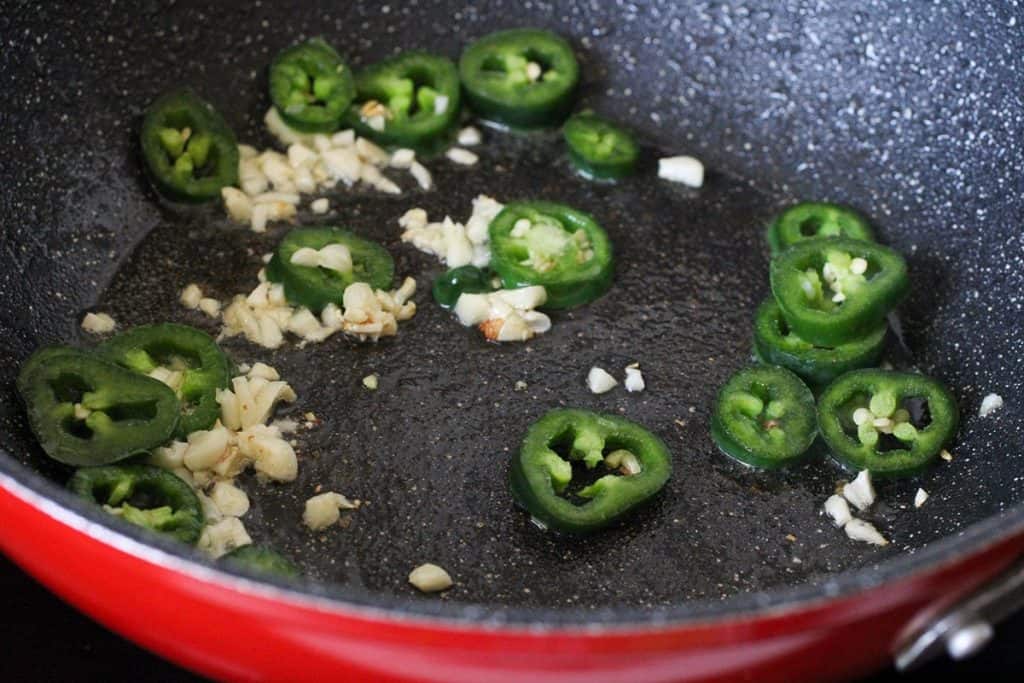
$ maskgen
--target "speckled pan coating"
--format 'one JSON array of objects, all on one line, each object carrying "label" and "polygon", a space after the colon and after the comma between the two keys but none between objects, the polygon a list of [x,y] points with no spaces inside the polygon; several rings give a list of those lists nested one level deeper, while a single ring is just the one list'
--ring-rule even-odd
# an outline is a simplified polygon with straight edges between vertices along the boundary
[{"label": "speckled pan coating", "polygon": [[[41,7],[15,2],[0,13],[0,72],[5,94],[0,113],[0,393],[0,470],[69,500],[21,465],[61,483],[66,476],[33,447],[11,389],[17,366],[37,345],[74,338],[84,309],[108,310],[122,323],[204,320],[174,304],[176,289],[195,279],[221,297],[247,289],[280,228],[262,238],[228,226],[218,208],[179,214],[158,204],[143,178],[133,136],[143,107],[166,87],[189,83],[218,105],[243,141],[268,142],[257,124],[266,106],[265,67],[279,48],[322,33],[358,65],[410,46],[456,55],[466,40],[512,25],[542,25],[571,37],[582,62],[587,103],[636,127],[648,144],[700,157],[712,171],[703,191],[689,191],[655,181],[650,153],[638,178],[617,187],[591,185],[573,176],[552,143],[496,144],[491,132],[475,169],[433,164],[439,190],[423,196],[408,183],[402,198],[348,197],[333,202],[343,224],[388,243],[400,272],[417,276],[421,311],[393,340],[362,347],[337,338],[321,346],[268,353],[238,341],[228,345],[236,361],[266,360],[279,368],[325,425],[299,437],[301,477],[294,485],[265,489],[245,480],[254,508],[245,520],[253,536],[294,556],[315,580],[307,589],[355,602],[468,618],[607,622],[726,612],[867,585],[962,549],[1024,520],[1024,362],[1024,184],[1024,12],[1016,3],[985,10],[981,3],[903,4],[860,2],[822,11],[817,4],[565,3],[491,2],[481,5],[323,3],[307,7],[149,2]],[[775,210],[800,197],[849,203],[873,218],[881,240],[908,256],[914,291],[902,310],[906,342],[921,369],[954,386],[966,419],[952,460],[917,480],[881,484],[874,520],[894,544],[883,550],[852,544],[819,513],[841,472],[824,460],[782,476],[746,472],[717,453],[708,435],[708,413],[716,388],[749,358],[751,320],[768,287],[763,227]],[[464,219],[477,192],[564,200],[596,215],[618,249],[619,271],[613,291],[591,306],[556,317],[553,331],[527,345],[489,346],[427,301],[435,263],[398,242],[397,216],[412,205]],[[675,474],[660,502],[628,526],[578,543],[544,536],[513,505],[505,483],[507,458],[530,421],[559,404],[620,413],[659,433],[675,455]],[[301,526],[302,503],[319,484],[370,502],[344,527],[313,535]],[[596,363],[617,374],[631,361],[641,361],[649,389],[592,396],[583,386],[587,369]],[[457,585],[441,597],[420,598],[405,580],[410,568],[428,560],[447,568]],[[987,419],[976,417],[982,396],[1001,393],[1007,406]],[[984,528],[930,551],[922,548],[989,518]],[[382,375],[377,392],[363,390],[360,379],[373,371]],[[932,495],[920,511],[911,506],[918,485]]]}]

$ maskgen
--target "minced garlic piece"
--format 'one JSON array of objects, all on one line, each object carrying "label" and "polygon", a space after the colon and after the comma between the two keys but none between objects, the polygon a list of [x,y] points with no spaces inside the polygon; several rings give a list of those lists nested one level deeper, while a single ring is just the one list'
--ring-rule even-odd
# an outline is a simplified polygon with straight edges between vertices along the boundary
[{"label": "minced garlic piece", "polygon": [[548,331],[551,326],[549,317],[534,309],[544,304],[547,298],[546,291],[542,286],[533,286],[510,290],[499,290],[491,293],[463,294],[457,299],[454,311],[459,322],[465,326],[478,326],[488,340],[502,342],[525,341]]},{"label": "minced garlic piece", "polygon": [[599,394],[606,393],[615,387],[619,383],[614,377],[602,368],[594,366],[589,370],[587,378],[587,386],[592,393]]},{"label": "minced garlic piece", "polygon": [[250,507],[250,502],[246,493],[229,481],[217,481],[210,492],[210,497],[222,514],[226,516],[241,517],[247,513]]},{"label": "minced garlic piece", "polygon": [[684,184],[690,187],[699,188],[703,186],[705,173],[703,164],[694,157],[686,156],[671,157],[659,159],[658,168],[658,176],[663,179]]},{"label": "minced garlic piece", "polygon": [[420,591],[427,593],[443,591],[449,588],[453,585],[453,580],[447,571],[437,565],[430,563],[425,563],[413,569],[408,578],[409,582]]},{"label": "minced garlic piece", "polygon": [[842,489],[842,495],[860,511],[866,510],[874,503],[876,495],[871,481],[870,472],[867,470],[862,470],[852,482],[844,485]]},{"label": "minced garlic piece", "polygon": [[109,314],[88,312],[84,317],[81,323],[81,329],[92,334],[106,334],[112,332],[116,326],[116,322]]},{"label": "minced garlic piece", "polygon": [[203,298],[203,293],[200,287],[196,283],[191,283],[181,291],[179,299],[180,303],[187,308],[195,310],[199,308],[200,302]]},{"label": "minced garlic piece", "polygon": [[467,265],[486,266],[490,261],[488,225],[504,206],[487,195],[479,195],[473,201],[471,217],[463,225],[446,216],[442,222],[429,222],[426,211],[420,208],[411,209],[399,218],[398,223],[403,228],[402,241],[412,243],[418,250],[438,256],[444,264],[451,268]]},{"label": "minced garlic piece", "polygon": [[985,418],[1003,407],[1004,402],[1001,396],[994,393],[990,393],[983,398],[979,411],[979,416]]},{"label": "minced garlic piece", "polygon": [[197,545],[200,550],[215,559],[220,557],[237,548],[251,544],[252,540],[241,521],[236,517],[226,517],[210,525],[206,526],[203,530]]},{"label": "minced garlic piece", "polygon": [[312,530],[317,531],[331,526],[340,520],[340,509],[355,509],[359,506],[338,492],[325,492],[310,498],[306,501],[303,516],[303,523]]},{"label": "minced garlic piece", "polygon": [[645,382],[641,371],[638,364],[631,364],[625,368],[625,377],[624,386],[628,392],[639,392],[645,390]]},{"label": "minced garlic piece", "polygon": [[850,539],[881,546],[888,545],[889,541],[883,537],[881,533],[870,523],[863,520],[854,518],[848,521],[844,528],[847,535]]}]

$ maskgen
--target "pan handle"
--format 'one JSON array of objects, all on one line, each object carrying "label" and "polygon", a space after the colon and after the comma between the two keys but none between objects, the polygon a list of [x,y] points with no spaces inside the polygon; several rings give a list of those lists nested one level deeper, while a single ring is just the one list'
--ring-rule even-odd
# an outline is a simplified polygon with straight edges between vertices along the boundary
[{"label": "pan handle", "polygon": [[1004,572],[940,614],[936,620],[931,621],[908,635],[897,647],[894,659],[895,668],[900,671],[909,671],[938,656],[944,651],[955,660],[967,658],[984,648],[994,635],[994,626],[1010,615],[1024,607],[1024,559],[1020,559]]}]

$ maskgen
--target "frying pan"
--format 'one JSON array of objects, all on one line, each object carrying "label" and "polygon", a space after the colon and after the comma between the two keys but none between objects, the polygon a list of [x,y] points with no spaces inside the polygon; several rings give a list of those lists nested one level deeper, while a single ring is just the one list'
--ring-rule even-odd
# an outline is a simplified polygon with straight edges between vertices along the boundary
[{"label": "frying pan", "polygon": [[[1013,603],[1013,563],[1024,547],[1022,380],[1024,41],[1019,8],[971,3],[541,3],[245,4],[143,3],[9,4],[0,15],[2,107],[0,299],[0,548],[53,590],[112,629],[199,672],[232,679],[522,680],[823,680],[853,676],[959,636],[962,654],[983,641],[984,628],[963,629],[970,617],[993,618],[983,598],[997,594],[1003,612]],[[388,198],[355,192],[336,197],[330,220],[382,241],[420,285],[420,313],[393,338],[372,346],[341,341],[271,352],[234,340],[226,348],[237,361],[265,360],[278,368],[324,425],[300,437],[300,480],[279,488],[244,480],[254,505],[245,522],[252,535],[300,561],[307,579],[289,585],[219,568],[187,551],[117,525],[62,490],[66,474],[35,447],[12,389],[17,366],[38,345],[76,339],[84,310],[107,310],[124,326],[172,319],[214,328],[176,305],[176,291],[195,280],[223,299],[251,287],[264,254],[285,228],[260,236],[230,225],[217,206],[188,210],[161,204],[141,175],[135,136],[142,107],[171,85],[190,84],[217,105],[243,141],[271,144],[261,128],[268,60],[302,37],[325,35],[357,66],[414,46],[456,57],[465,42],[499,27],[545,26],[572,39],[582,64],[582,101],[634,127],[647,146],[646,166],[634,180],[608,187],[572,177],[553,138],[517,138],[488,130],[477,168],[433,162],[437,190]],[[826,458],[778,475],[746,471],[718,454],[708,437],[708,409],[717,386],[749,360],[751,317],[768,286],[762,228],[777,209],[803,197],[853,204],[872,217],[882,240],[907,255],[913,286],[889,360],[935,376],[955,389],[964,417],[954,456],[918,479],[879,484],[880,505],[871,517],[893,541],[884,550],[849,542],[819,511],[842,473]],[[553,331],[525,345],[489,345],[425,299],[437,263],[398,241],[397,216],[413,205],[460,220],[480,191],[499,198],[554,198],[592,212],[607,229],[617,249],[617,276],[610,294],[581,310],[555,315]],[[507,459],[531,420],[562,404],[622,414],[660,434],[674,454],[675,474],[658,502],[628,524],[580,541],[555,538],[531,526],[506,492]],[[302,502],[320,485],[368,501],[345,528],[313,535],[301,525]],[[694,154],[711,170],[705,188],[692,192],[654,180],[653,159],[666,152]],[[639,360],[649,384],[644,393],[591,395],[582,381],[591,364],[615,370]],[[448,569],[457,585],[442,596],[420,597],[405,581],[410,568],[430,560]],[[978,404],[989,391],[1003,395],[1007,405],[992,417],[978,418]],[[947,611],[981,587],[969,613]],[[365,392],[359,378],[379,372],[380,390]],[[932,495],[921,510],[910,504],[919,485]]]}]

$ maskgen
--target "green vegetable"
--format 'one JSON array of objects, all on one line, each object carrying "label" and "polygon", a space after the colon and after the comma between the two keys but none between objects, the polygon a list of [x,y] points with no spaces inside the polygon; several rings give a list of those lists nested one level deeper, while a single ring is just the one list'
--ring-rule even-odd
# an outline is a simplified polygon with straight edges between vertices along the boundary
[{"label": "green vegetable", "polygon": [[166,442],[175,434],[179,419],[179,403],[172,390],[160,382],[137,374],[91,354],[67,347],[49,347],[37,351],[23,364],[17,380],[17,389],[25,404],[30,427],[44,451],[55,460],[73,466],[105,465],[149,450]]},{"label": "green vegetable", "polygon": [[272,549],[265,546],[253,545],[249,544],[238,548],[224,555],[221,559],[227,562],[258,573],[272,574],[288,578],[296,578],[301,575],[299,569],[290,561]]},{"label": "green vegetable", "polygon": [[271,101],[285,122],[294,129],[310,133],[329,133],[338,129],[355,96],[355,82],[351,71],[334,49],[321,38],[315,38],[286,49],[276,57],[270,68],[269,85]]},{"label": "green vegetable", "polygon": [[[596,531],[619,520],[651,499],[664,485],[670,476],[672,467],[670,454],[660,439],[635,423],[616,416],[599,415],[588,411],[558,409],[548,413],[530,427],[518,453],[513,457],[510,470],[510,487],[515,500],[535,518],[548,527],[568,533],[583,534]],[[605,474],[589,485],[573,490],[573,461],[581,461],[591,470],[599,466],[619,473]]]},{"label": "green vegetable", "polygon": [[490,34],[469,45],[464,51],[459,62],[459,74],[470,105],[481,117],[516,128],[531,128],[556,125],[562,122],[571,110],[579,77],[579,67],[571,46],[562,38],[551,32],[537,29],[513,29]]},{"label": "green vegetable", "polygon": [[816,418],[814,398],[807,386],[794,374],[781,367],[762,365],[748,368],[737,373],[723,386],[717,397],[711,423],[711,435],[717,446],[726,454],[748,465],[770,469],[780,468],[798,461],[808,450],[816,437]]},{"label": "green vegetable", "polygon": [[[280,242],[265,272],[269,280],[283,283],[286,297],[292,304],[305,306],[318,314],[329,302],[342,306],[344,290],[353,282],[366,282],[374,289],[390,290],[394,274],[394,262],[387,250],[378,244],[361,238],[348,231],[331,227],[312,227],[291,230]],[[298,249],[306,248],[318,251],[329,245],[342,245],[349,251],[352,267],[350,271],[343,271],[317,266],[298,265],[291,261]]]},{"label": "green vegetable", "polygon": [[145,113],[140,136],[143,157],[154,184],[160,193],[173,200],[187,202],[203,202],[218,197],[223,187],[237,184],[239,159],[236,139],[231,129],[213,107],[189,89],[180,89],[165,94],[152,103]]},{"label": "green vegetable", "polygon": [[905,261],[898,253],[886,247],[865,241],[843,238],[815,238],[800,242],[773,259],[770,270],[771,288],[784,318],[790,329],[801,338],[816,345],[835,346],[863,337],[876,329],[885,317],[905,296],[909,288]]},{"label": "green vegetable", "polygon": [[775,300],[770,296],[759,307],[755,318],[754,345],[756,356],[766,364],[782,366],[797,374],[813,388],[822,388],[841,374],[851,370],[877,365],[884,349],[887,326],[883,321],[865,335],[835,346],[817,346],[802,339],[790,330]]},{"label": "green vegetable", "polygon": [[[455,64],[445,57],[421,52],[406,52],[370,66],[359,73],[356,80],[357,94],[355,103],[351,106],[349,119],[358,134],[388,146],[410,147],[423,151],[434,151],[442,145],[459,120],[461,92]],[[381,125],[372,125],[377,120]]]},{"label": "green vegetable", "polygon": [[818,401],[818,420],[820,432],[836,460],[852,470],[869,470],[874,475],[885,477],[898,477],[916,474],[927,467],[956,433],[959,417],[956,400],[946,387],[931,378],[921,375],[871,369],[851,371],[840,377],[825,389]]},{"label": "green vegetable", "polygon": [[231,366],[229,360],[209,335],[193,327],[170,323],[162,323],[137,327],[113,337],[100,347],[100,351],[108,360],[145,376],[160,366],[182,373],[181,385],[175,390],[181,405],[177,436],[184,437],[195,431],[209,429],[220,416],[220,408],[216,400],[216,390],[227,388],[230,378]]},{"label": "green vegetable", "polygon": [[843,237],[868,241],[874,241],[874,234],[866,219],[854,210],[834,204],[817,202],[804,202],[791,207],[780,214],[770,226],[767,232],[767,239],[773,255],[780,253],[789,247],[804,240],[819,237]]},{"label": "green vegetable", "polygon": [[568,148],[569,157],[581,174],[589,178],[616,180],[630,175],[635,171],[639,150],[632,136],[628,130],[590,112],[585,112],[571,117],[565,124],[563,131]]},{"label": "green vegetable", "polygon": [[435,279],[432,288],[433,297],[441,307],[448,309],[453,308],[457,302],[460,295],[464,293],[486,293],[495,291],[493,284],[495,275],[487,269],[483,269],[472,266],[462,266],[446,271]]},{"label": "green vegetable", "polygon": [[610,287],[613,274],[612,246],[605,232],[592,217],[565,205],[543,201],[529,201],[508,203],[491,223],[489,229],[492,258],[491,265],[507,289],[541,284],[547,293],[546,309],[564,309],[579,306],[599,297]]},{"label": "green vegetable", "polygon": [[200,502],[190,486],[175,475],[155,467],[146,465],[116,465],[78,469],[69,482],[68,489],[89,501],[102,505],[111,513],[129,522],[188,544],[194,544],[200,536],[205,521]]}]

